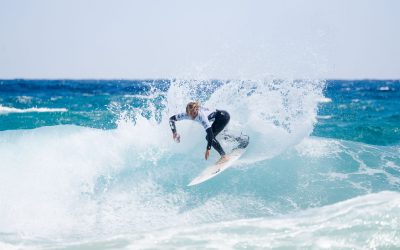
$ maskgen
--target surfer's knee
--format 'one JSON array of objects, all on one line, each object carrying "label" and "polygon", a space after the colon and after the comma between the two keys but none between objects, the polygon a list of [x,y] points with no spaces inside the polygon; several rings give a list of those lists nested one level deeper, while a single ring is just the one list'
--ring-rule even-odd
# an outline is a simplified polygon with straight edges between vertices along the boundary
[{"label": "surfer's knee", "polygon": [[225,118],[228,124],[229,120],[230,122],[230,117],[229,113],[225,111]]},{"label": "surfer's knee", "polygon": [[220,111],[221,113],[220,117],[221,117],[224,122],[225,123],[227,124],[230,120],[230,114],[226,111]]}]

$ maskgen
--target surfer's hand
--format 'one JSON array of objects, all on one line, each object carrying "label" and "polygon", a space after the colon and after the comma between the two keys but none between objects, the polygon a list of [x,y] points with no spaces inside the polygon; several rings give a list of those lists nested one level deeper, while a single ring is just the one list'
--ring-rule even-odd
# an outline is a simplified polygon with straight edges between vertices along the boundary
[{"label": "surfer's hand", "polygon": [[205,155],[205,159],[208,160],[210,154],[210,150],[206,150]]},{"label": "surfer's hand", "polygon": [[173,132],[173,138],[178,144],[180,141],[180,135],[179,134],[175,132],[174,134]]}]

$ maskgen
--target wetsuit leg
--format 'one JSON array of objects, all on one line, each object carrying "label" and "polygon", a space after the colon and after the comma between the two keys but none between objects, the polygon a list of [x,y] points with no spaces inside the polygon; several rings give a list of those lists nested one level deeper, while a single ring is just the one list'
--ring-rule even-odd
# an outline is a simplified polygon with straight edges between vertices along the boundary
[{"label": "wetsuit leg", "polygon": [[230,118],[229,113],[225,111],[221,111],[217,110],[216,113],[215,120],[211,126],[213,131],[214,137],[212,141],[212,145],[215,150],[222,156],[226,154],[225,153],[220,144],[216,139],[215,137],[222,131],[229,122]]},{"label": "wetsuit leg", "polygon": [[[212,138],[212,142],[211,144],[214,149],[222,156],[226,154],[223,149],[219,142],[214,138],[213,140]],[[207,137],[206,138],[207,140]]]},{"label": "wetsuit leg", "polygon": [[212,125],[212,129],[215,137],[216,136],[226,127],[226,126],[229,122],[230,118],[229,112],[217,110],[216,113],[215,120]]}]

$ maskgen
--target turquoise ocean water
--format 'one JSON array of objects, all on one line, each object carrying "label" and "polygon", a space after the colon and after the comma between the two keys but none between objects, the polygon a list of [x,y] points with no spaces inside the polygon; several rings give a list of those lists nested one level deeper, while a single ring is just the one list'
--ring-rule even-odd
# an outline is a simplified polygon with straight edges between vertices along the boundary
[{"label": "turquoise ocean water", "polygon": [[[400,243],[400,80],[279,80],[258,80],[49,80],[0,80],[0,249],[174,249],[178,248],[243,249],[266,248],[293,249],[399,249]],[[203,158],[206,144],[202,127],[190,121],[177,122],[177,126],[182,138],[181,144],[174,143],[168,124],[169,116],[182,111],[189,100],[199,100],[206,107],[227,110],[232,116],[226,132],[234,134],[246,133],[251,137],[248,149],[235,166],[209,181],[195,187],[187,187],[188,183],[210,163],[218,159],[214,150],[208,163]],[[222,145],[228,149],[231,144],[221,139]]]}]

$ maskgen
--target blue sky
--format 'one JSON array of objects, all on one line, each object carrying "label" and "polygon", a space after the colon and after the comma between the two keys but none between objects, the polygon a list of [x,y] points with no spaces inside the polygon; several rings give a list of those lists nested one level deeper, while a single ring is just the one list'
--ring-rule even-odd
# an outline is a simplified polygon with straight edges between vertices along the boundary
[{"label": "blue sky", "polygon": [[205,0],[200,1],[178,0],[167,1],[101,0],[0,0],[0,78],[115,78],[120,79],[188,77],[193,78],[257,78],[266,76],[312,78],[400,78],[400,1],[394,0],[313,0],[300,1],[292,0],[269,1]]}]

